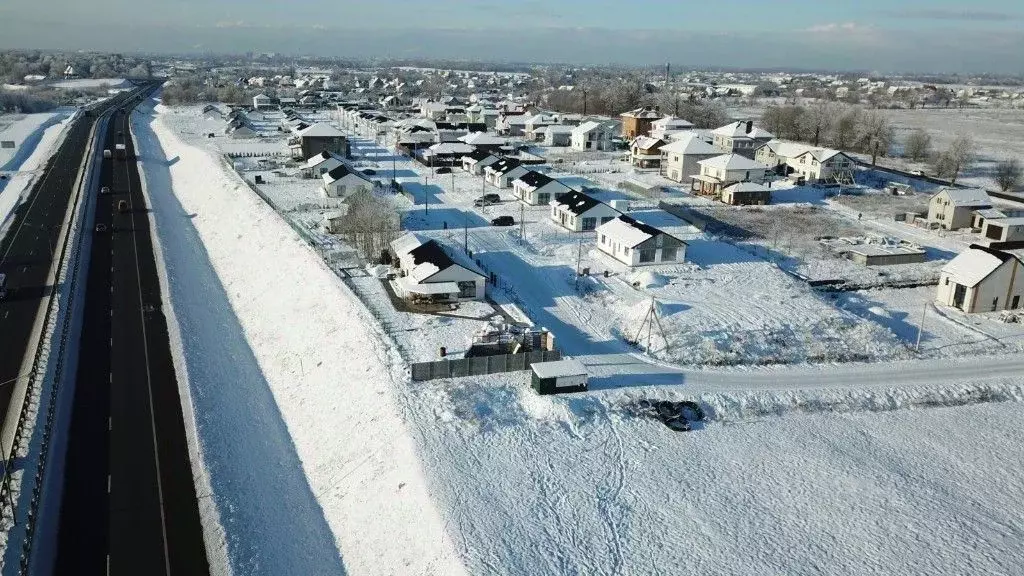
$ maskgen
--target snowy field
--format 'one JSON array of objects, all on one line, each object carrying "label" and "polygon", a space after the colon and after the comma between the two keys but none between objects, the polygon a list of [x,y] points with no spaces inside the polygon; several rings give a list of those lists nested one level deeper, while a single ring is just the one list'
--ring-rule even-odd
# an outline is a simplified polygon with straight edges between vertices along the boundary
[{"label": "snowy field", "polygon": [[56,81],[49,85],[55,88],[83,90],[91,89],[104,88],[112,89],[119,88],[131,88],[131,83],[124,79],[116,78],[106,78],[102,79],[73,79]]},{"label": "snowy field", "polygon": [[0,149],[0,169],[8,178],[0,180],[0,236],[4,233],[11,216],[30,190],[36,179],[40,177],[47,162],[59,146],[65,129],[76,116],[69,109],[53,113],[47,113],[23,115],[0,115],[0,140],[15,142],[15,149]]},{"label": "snowy field", "polygon": [[[177,115],[159,106],[155,114],[134,117],[178,329],[175,334],[196,422],[196,442],[212,497],[204,518],[222,525],[225,561],[235,574],[660,574],[680,572],[743,574],[1013,573],[1024,560],[1022,510],[1021,384],[998,379],[1015,372],[1019,357],[979,365],[955,360],[696,371],[644,360],[619,338],[655,296],[684,362],[699,363],[740,353],[749,359],[790,354],[786,361],[839,360],[844,352],[900,359],[906,349],[905,327],[869,315],[914,308],[912,291],[869,306],[851,300],[833,305],[768,262],[702,234],[662,212],[645,208],[631,214],[689,239],[688,264],[656,267],[635,276],[591,247],[581,251],[578,235],[560,231],[547,219],[547,208],[523,209],[509,200],[483,210],[471,207],[481,181],[463,174],[434,176],[414,191],[404,222],[457,245],[466,225],[474,255],[506,278],[492,295],[527,310],[536,323],[555,330],[559,347],[582,358],[593,376],[591,393],[540,398],[526,387],[526,373],[412,383],[375,310],[368,310],[316,254],[219,159],[217,146],[179,137]],[[678,433],[634,411],[638,399],[697,399],[710,417],[692,433]],[[360,163],[389,178],[390,155],[364,142],[354,147]],[[527,233],[486,226],[486,220],[503,213],[527,217]],[[423,168],[395,158],[400,181],[422,183]],[[930,347],[957,336],[932,320]],[[412,333],[438,328],[385,318]],[[595,275],[575,285],[577,259]],[[356,280],[359,293],[381,286],[374,278]],[[721,347],[726,329],[739,337]],[[270,464],[251,474],[253,460]]]},{"label": "snowy field", "polygon": [[[660,422],[632,416],[621,407],[641,397],[659,397],[658,390],[539,398],[525,387],[525,377],[423,382],[416,386],[410,413],[419,430],[423,452],[436,478],[434,484],[459,549],[473,574],[660,574],[686,572],[716,574],[928,574],[1013,573],[1023,561],[1020,492],[1024,487],[1019,430],[1024,423],[1018,403],[950,409],[778,417],[733,408],[758,405],[757,398],[739,393],[706,397],[707,403],[737,417],[687,434],[672,433]],[[857,397],[835,393],[838,403],[857,404]],[[799,406],[800,396],[778,398],[782,405]]]}]

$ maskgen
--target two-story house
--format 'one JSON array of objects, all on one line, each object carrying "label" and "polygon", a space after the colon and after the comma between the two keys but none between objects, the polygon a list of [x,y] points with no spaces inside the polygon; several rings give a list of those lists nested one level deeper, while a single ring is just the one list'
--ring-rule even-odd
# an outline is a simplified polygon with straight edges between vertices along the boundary
[{"label": "two-story house", "polygon": [[754,126],[752,121],[734,122],[718,128],[712,131],[713,145],[724,153],[736,153],[753,160],[756,149],[774,138],[772,134],[760,128]]},{"label": "two-story house", "polygon": [[764,181],[767,168],[763,165],[753,160],[737,154],[725,154],[705,160],[699,161],[700,173],[692,176],[693,180],[692,189],[700,194],[721,198],[723,188],[737,182],[756,182],[760,183]]}]

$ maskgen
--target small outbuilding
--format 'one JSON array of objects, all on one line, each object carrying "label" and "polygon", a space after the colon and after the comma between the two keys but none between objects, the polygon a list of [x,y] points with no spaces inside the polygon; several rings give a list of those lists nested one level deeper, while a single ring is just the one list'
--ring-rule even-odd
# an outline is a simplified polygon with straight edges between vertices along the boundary
[{"label": "small outbuilding", "polygon": [[538,393],[543,395],[561,393],[587,391],[587,375],[586,368],[576,359],[564,359],[558,361],[534,363],[532,367],[532,387]]}]

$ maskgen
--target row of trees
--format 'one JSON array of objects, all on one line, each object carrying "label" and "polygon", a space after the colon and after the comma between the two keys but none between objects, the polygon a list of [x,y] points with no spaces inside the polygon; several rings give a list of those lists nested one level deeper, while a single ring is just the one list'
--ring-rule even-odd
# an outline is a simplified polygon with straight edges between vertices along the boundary
[{"label": "row of trees", "polygon": [[351,245],[355,247],[367,258],[374,257],[387,249],[391,242],[400,235],[400,219],[398,211],[394,204],[388,200],[374,196],[371,191],[359,190],[346,199],[347,212],[336,232]]},{"label": "row of trees", "polygon": [[0,79],[9,83],[22,83],[26,75],[39,75],[51,78],[61,78],[68,63],[73,67],[76,75],[86,78],[135,77],[147,77],[150,71],[149,60],[115,54],[93,54],[32,51],[8,51],[0,53]]},{"label": "row of trees", "polygon": [[[937,176],[950,178],[954,183],[964,169],[970,166],[976,160],[976,148],[972,138],[967,135],[958,135],[945,149],[937,150],[933,148],[932,136],[926,130],[918,128],[909,134],[904,142],[904,157],[919,162],[930,162]],[[1019,161],[1015,159],[1009,159],[996,163],[994,179],[1002,191],[1010,191],[1020,186],[1024,177]]]},{"label": "row of trees", "polygon": [[879,156],[887,155],[894,141],[894,131],[887,119],[881,112],[835,102],[818,101],[808,106],[791,105],[787,106],[768,106],[762,115],[761,125],[779,138],[809,142],[816,146],[830,146],[834,148],[871,154],[873,166]]}]

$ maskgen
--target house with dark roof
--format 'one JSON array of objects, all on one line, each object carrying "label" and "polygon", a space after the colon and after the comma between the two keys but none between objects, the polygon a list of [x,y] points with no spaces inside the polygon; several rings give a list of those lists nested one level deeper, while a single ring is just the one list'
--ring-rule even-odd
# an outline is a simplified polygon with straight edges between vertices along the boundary
[{"label": "house with dark roof", "polygon": [[474,175],[482,176],[486,167],[500,160],[501,158],[487,150],[481,149],[477,149],[461,157],[463,170]]},{"label": "house with dark roof", "polygon": [[936,294],[936,303],[953,307],[968,313],[1019,309],[1024,292],[1024,267],[1019,256],[1013,253],[972,243],[969,248],[952,259],[942,268]]},{"label": "house with dark roof", "polygon": [[496,187],[501,188],[507,188],[511,186],[511,182],[523,175],[528,171],[519,160],[511,158],[504,158],[485,167],[484,172],[486,181]]},{"label": "house with dark roof", "polygon": [[414,233],[409,233],[391,242],[391,250],[400,275],[392,281],[392,286],[399,297],[415,301],[442,302],[484,299],[487,274],[462,251]]},{"label": "house with dark roof", "polygon": [[545,174],[532,170],[512,181],[513,195],[524,203],[531,205],[548,205],[552,199],[557,199],[573,190],[570,187],[555,179]]},{"label": "house with dark roof", "polygon": [[574,232],[582,232],[593,231],[600,225],[612,220],[621,215],[619,211],[604,203],[599,201],[588,195],[581,192],[573,191],[551,201],[551,219],[562,227]]},{"label": "house with dark roof", "polygon": [[331,152],[324,151],[309,158],[304,162],[300,169],[301,174],[305,178],[318,178],[329,172],[335,168],[344,164],[344,160],[341,156]]},{"label": "house with dark roof", "polygon": [[321,178],[323,183],[322,190],[325,195],[330,198],[344,198],[360,190],[372,191],[375,186],[375,182],[361,172],[357,171],[345,164],[342,164],[323,174]]},{"label": "house with dark roof", "polygon": [[644,224],[624,214],[599,226],[596,230],[597,234],[595,241],[600,250],[626,265],[632,267],[645,265],[679,263],[684,261],[687,244],[682,240],[650,225]]}]

